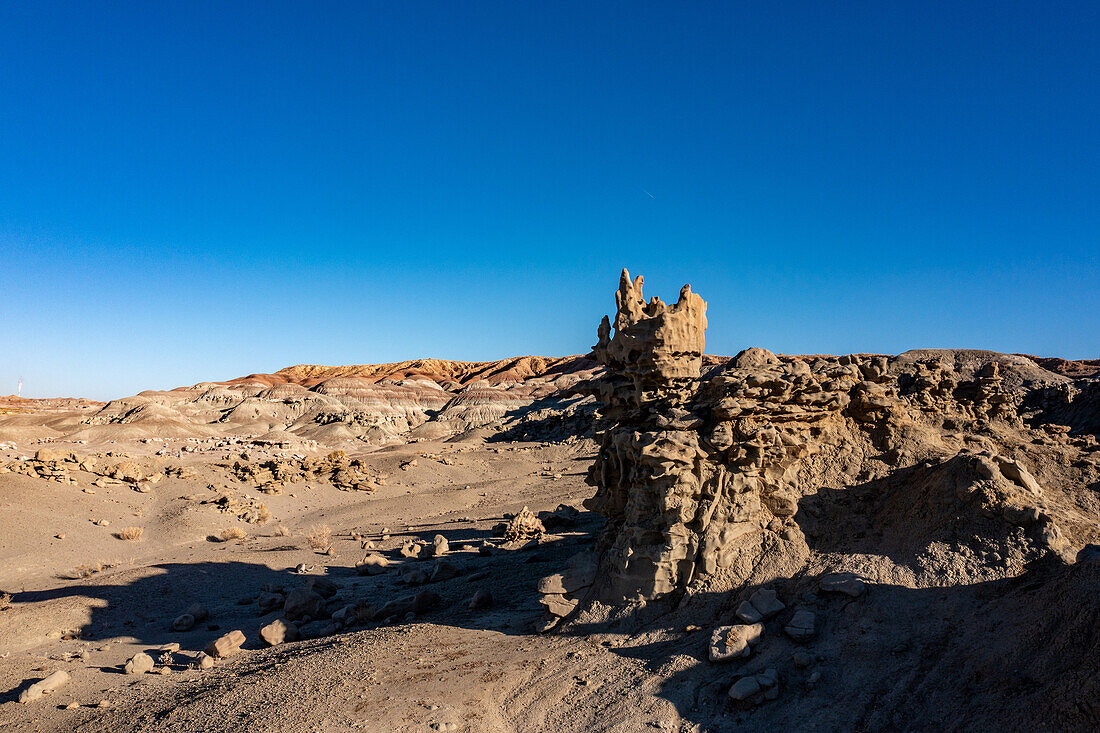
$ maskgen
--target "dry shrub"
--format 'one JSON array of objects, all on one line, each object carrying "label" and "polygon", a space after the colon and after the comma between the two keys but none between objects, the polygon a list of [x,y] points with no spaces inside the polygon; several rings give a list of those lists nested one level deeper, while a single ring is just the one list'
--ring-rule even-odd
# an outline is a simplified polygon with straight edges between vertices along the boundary
[{"label": "dry shrub", "polygon": [[132,541],[138,541],[141,537],[143,533],[143,528],[134,526],[124,528],[115,534],[116,537],[121,540]]},{"label": "dry shrub", "polygon": [[100,562],[92,564],[83,564],[76,567],[70,572],[69,577],[73,579],[82,579],[90,577],[111,567],[112,564]]},{"label": "dry shrub", "polygon": [[284,537],[290,535],[290,530],[282,524],[276,526],[274,530],[274,536]]},{"label": "dry shrub", "polygon": [[242,529],[238,527],[232,527],[222,530],[218,536],[221,542],[244,539],[248,534]]},{"label": "dry shrub", "polygon": [[310,533],[305,537],[310,548],[318,552],[327,552],[331,547],[331,538],[332,530],[326,525],[324,526],[311,528]]}]

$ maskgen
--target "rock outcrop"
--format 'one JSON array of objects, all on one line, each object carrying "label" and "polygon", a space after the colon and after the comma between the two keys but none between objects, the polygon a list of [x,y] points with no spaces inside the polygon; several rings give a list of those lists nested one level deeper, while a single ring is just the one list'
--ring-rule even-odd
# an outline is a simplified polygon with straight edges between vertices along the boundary
[{"label": "rock outcrop", "polygon": [[[755,347],[704,369],[705,302],[686,285],[674,305],[642,297],[642,280],[622,272],[614,323],[604,317],[593,353],[606,372],[589,387],[602,404],[597,426],[598,454],[587,479],[597,489],[585,506],[609,519],[603,537],[598,600],[609,603],[652,599],[695,586],[734,588],[791,575],[809,561],[809,540],[824,550],[832,545],[823,515],[856,537],[873,518],[881,524],[898,523],[898,533],[886,543],[915,539],[897,554],[913,556],[914,576],[934,561],[921,555],[933,541],[983,545],[987,556],[1022,562],[1063,545],[1055,508],[1043,502],[1042,479],[1028,470],[1035,445],[1064,446],[1065,451],[1092,450],[1096,437],[1047,423],[1029,429],[1043,414],[1073,414],[1077,425],[1085,422],[1065,406],[1082,391],[1070,391],[1068,378],[1045,371],[1028,358],[978,351],[923,350],[895,356],[788,357]],[[864,502],[862,518],[836,512],[854,499]],[[1085,459],[1080,479],[1089,482],[1091,462]],[[1028,407],[1044,394],[1042,405]]]}]

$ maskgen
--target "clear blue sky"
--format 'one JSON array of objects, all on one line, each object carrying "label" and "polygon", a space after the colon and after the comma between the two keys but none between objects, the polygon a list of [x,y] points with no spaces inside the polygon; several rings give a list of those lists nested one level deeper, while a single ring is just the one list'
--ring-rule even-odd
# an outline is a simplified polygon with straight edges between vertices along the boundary
[{"label": "clear blue sky", "polygon": [[686,281],[709,302],[708,352],[728,355],[753,344],[788,353],[898,352],[916,347],[970,347],[1084,358],[1100,355],[1100,4],[1094,2],[508,2],[3,3],[0,19],[0,394],[14,392],[20,375],[30,396],[78,395],[105,398],[307,363],[367,363],[426,357],[483,360],[528,353],[554,355],[587,351],[601,316],[611,311],[620,267],[645,276],[648,293],[671,299]]}]

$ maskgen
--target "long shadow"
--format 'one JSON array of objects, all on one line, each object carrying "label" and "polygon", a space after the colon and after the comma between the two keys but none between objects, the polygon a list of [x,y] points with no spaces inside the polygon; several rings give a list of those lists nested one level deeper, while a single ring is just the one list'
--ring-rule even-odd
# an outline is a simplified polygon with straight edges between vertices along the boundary
[{"label": "long shadow", "polygon": [[[432,527],[397,534],[381,549],[340,547],[340,557],[349,559],[323,570],[319,561],[302,575],[292,569],[278,570],[257,562],[219,561],[156,564],[145,568],[136,580],[129,571],[113,583],[111,571],[84,581],[73,581],[50,589],[14,594],[8,613],[34,613],[36,604],[79,601],[89,618],[76,631],[75,638],[90,642],[111,638],[133,639],[156,659],[162,646],[174,642],[192,656],[222,634],[239,628],[246,635],[245,649],[264,648],[258,629],[284,615],[281,608],[267,610],[260,604],[266,595],[307,588],[322,579],[336,587],[320,616],[320,621],[348,606],[383,608],[388,602],[426,592],[439,597],[434,602],[394,616],[358,617],[345,630],[379,627],[395,623],[424,621],[517,634],[534,633],[542,610],[532,580],[563,569],[569,556],[590,546],[602,519],[590,512],[585,512],[544,542],[504,549],[491,531],[469,527]],[[452,547],[444,557],[403,558],[399,548],[405,539],[415,539],[430,547],[436,534],[445,536]],[[354,560],[369,552],[379,552],[392,564],[379,575],[358,575]],[[193,604],[201,604],[210,614],[186,631],[173,631],[173,622]],[[494,601],[485,608],[471,609],[468,603],[479,589],[489,590]],[[0,695],[0,704],[13,699],[34,680],[28,680]],[[431,573],[442,562],[452,570],[436,580]],[[177,656],[178,667],[187,664],[187,653]],[[275,544],[255,551],[276,551],[284,548]],[[421,568],[422,574],[401,572]],[[121,672],[119,668],[103,668],[108,672]]]},{"label": "long shadow", "polygon": [[595,430],[595,415],[597,406],[592,402],[565,405],[563,410],[563,401],[569,401],[566,397],[556,396],[541,400],[537,400],[529,405],[507,412],[501,420],[511,423],[509,427],[487,438],[486,442],[492,443],[503,442],[559,442],[572,437],[593,437]]},{"label": "long shadow", "polygon": [[[618,638],[610,653],[637,661],[662,680],[656,694],[673,704],[684,721],[710,731],[982,731],[1011,730],[1095,731],[1100,724],[1100,561],[1067,565],[1048,555],[1017,577],[967,585],[921,588],[871,583],[859,598],[822,592],[820,578],[804,573],[769,583],[788,607],[765,625],[763,640],[748,659],[718,664],[706,660],[710,631],[716,625],[740,623],[734,611],[759,586],[747,586],[720,593],[697,593],[649,605],[644,612],[628,612],[606,624],[570,626],[563,635],[582,637],[597,633]],[[226,631],[240,628],[248,639],[246,647],[260,647],[257,630],[282,612],[261,613],[256,601],[260,592],[305,587],[312,578],[250,562],[161,563],[151,574],[126,583],[86,582],[14,596],[14,606],[81,597],[96,601],[80,635],[87,640],[126,635],[151,649],[172,641],[194,651]],[[427,590],[439,595],[437,603],[400,618],[367,620],[347,630],[418,621],[516,635],[535,635],[541,614],[535,579],[563,569],[572,553],[592,550],[602,520],[586,512],[562,536],[524,550],[482,555],[474,548],[492,539],[489,532],[468,527],[419,528],[412,534],[426,542],[441,533],[456,548],[445,558],[459,567],[459,575],[442,581],[408,584],[396,568],[377,576],[358,576],[349,563],[330,570],[326,578],[339,586],[327,605],[329,613],[361,601],[374,605]],[[886,556],[899,563],[916,562],[920,547],[895,537],[915,515],[899,511],[894,524],[863,531],[844,523],[843,515],[869,503],[881,511],[892,498],[860,499],[917,481],[919,474],[898,471],[896,481],[808,497],[802,511],[810,545],[815,551]],[[781,681],[779,698],[753,707],[731,701],[726,692],[738,678],[775,668]],[[797,610],[811,610],[817,618],[814,640],[798,644],[783,632]],[[206,605],[212,616],[190,632],[171,632],[172,620],[195,602]],[[959,530],[948,518],[923,517],[929,533],[942,539]],[[468,601],[482,587],[494,594],[488,608],[470,609]],[[407,560],[391,547],[384,554],[393,562],[431,567],[435,559]],[[0,696],[0,702],[14,698],[25,684]],[[820,531],[812,522],[831,524],[832,531]]]},{"label": "long shadow", "polygon": [[[822,487],[816,493],[802,497],[794,518],[812,549],[819,552],[883,556],[916,572],[936,572],[942,558],[930,550],[937,545],[957,552],[965,548],[979,562],[984,554],[995,553],[1021,561],[1035,558],[1020,551],[1027,531],[1008,524],[999,516],[986,516],[974,503],[960,498],[960,492],[970,491],[976,478],[970,459],[964,456],[956,456],[936,465],[919,465],[896,469],[884,477],[839,489]],[[953,561],[954,554],[945,561]]]}]

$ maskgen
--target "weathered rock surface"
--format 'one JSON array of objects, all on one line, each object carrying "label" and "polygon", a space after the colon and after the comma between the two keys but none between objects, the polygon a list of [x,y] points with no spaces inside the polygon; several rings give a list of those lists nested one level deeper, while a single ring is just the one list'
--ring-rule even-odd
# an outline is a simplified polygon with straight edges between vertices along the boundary
[{"label": "weathered rock surface", "polygon": [[300,637],[298,629],[295,625],[287,622],[281,619],[278,619],[266,625],[260,629],[260,635],[264,642],[272,646],[287,642],[297,641]]},{"label": "weathered rock surface", "polygon": [[220,659],[225,658],[237,653],[246,640],[245,635],[239,630],[235,630],[226,634],[212,642],[203,650],[205,654],[216,659]]},{"label": "weathered rock surface", "polygon": [[70,680],[70,674],[63,670],[59,670],[52,673],[46,677],[32,684],[28,688],[21,692],[18,698],[18,702],[22,703],[31,702],[40,699],[46,695],[56,691]]},{"label": "weathered rock surface", "polygon": [[751,646],[759,641],[765,630],[761,623],[754,624],[721,626],[714,629],[711,636],[708,655],[710,660],[715,662],[747,657],[751,654]]},{"label": "weathered rock surface", "polygon": [[155,665],[154,660],[147,654],[139,652],[130,658],[124,665],[124,673],[128,675],[140,675],[152,671]]}]

